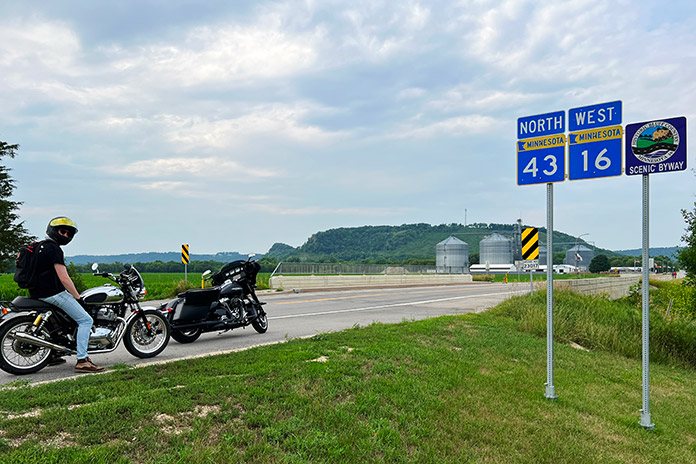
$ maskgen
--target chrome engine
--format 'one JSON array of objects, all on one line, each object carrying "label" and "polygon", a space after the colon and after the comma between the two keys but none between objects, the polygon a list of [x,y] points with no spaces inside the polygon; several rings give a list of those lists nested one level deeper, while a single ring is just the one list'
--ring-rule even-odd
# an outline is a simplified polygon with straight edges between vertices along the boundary
[{"label": "chrome engine", "polygon": [[[96,352],[99,350],[113,350],[120,341],[125,331],[126,321],[121,318],[117,318],[113,311],[107,308],[101,308],[98,314],[107,317],[113,315],[113,319],[106,319],[112,321],[119,320],[115,323],[109,322],[103,325],[97,323],[92,328],[88,343],[88,350]],[[104,314],[99,314],[103,311],[111,312]],[[97,317],[97,320],[105,321],[104,319]]]}]

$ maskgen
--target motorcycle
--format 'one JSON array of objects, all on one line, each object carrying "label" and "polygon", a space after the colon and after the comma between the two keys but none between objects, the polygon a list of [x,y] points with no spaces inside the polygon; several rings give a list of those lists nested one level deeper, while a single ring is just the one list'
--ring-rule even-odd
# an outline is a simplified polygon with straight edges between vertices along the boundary
[{"label": "motorcycle", "polygon": [[171,337],[180,343],[193,343],[203,332],[219,331],[223,332],[250,325],[259,333],[265,333],[268,328],[268,318],[263,308],[264,302],[260,302],[255,292],[257,275],[261,266],[250,258],[256,255],[251,254],[247,261],[239,260],[226,264],[219,272],[213,273],[209,270],[203,273],[203,282],[210,280],[213,286],[209,288],[193,289],[179,294],[177,298],[162,305],[159,309],[166,315],[172,330]]},{"label": "motorcycle", "polygon": [[[163,351],[169,342],[170,330],[167,318],[154,308],[142,308],[139,302],[147,292],[142,277],[135,267],[126,263],[124,271],[117,275],[99,271],[97,264],[92,265],[93,275],[108,278],[117,285],[107,284],[84,291],[80,296],[83,306],[94,320],[88,344],[88,355],[113,352],[122,341],[129,353],[140,358],[154,357]],[[0,369],[15,375],[31,374],[43,369],[49,362],[52,352],[60,356],[76,354],[76,338],[77,324],[60,309],[44,301],[18,296],[12,302],[0,304]]]}]

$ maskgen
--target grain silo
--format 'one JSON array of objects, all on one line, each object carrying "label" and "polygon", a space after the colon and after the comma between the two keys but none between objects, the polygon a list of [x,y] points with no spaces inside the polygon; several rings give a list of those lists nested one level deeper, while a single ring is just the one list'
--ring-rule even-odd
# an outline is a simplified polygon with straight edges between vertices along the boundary
[{"label": "grain silo", "polygon": [[492,265],[495,264],[513,264],[513,256],[512,241],[509,239],[497,233],[493,233],[480,241],[480,263]]},{"label": "grain silo", "polygon": [[594,257],[594,251],[582,245],[576,245],[567,251],[564,260],[564,264],[575,266],[581,269],[588,269],[590,263]]},{"label": "grain silo", "polygon": [[539,246],[539,255],[538,260],[540,265],[546,266],[547,264],[547,248],[543,246]]},{"label": "grain silo", "polygon": [[464,273],[468,272],[469,266],[469,257],[468,244],[455,237],[451,236],[436,245],[436,262],[437,272],[444,273]]}]

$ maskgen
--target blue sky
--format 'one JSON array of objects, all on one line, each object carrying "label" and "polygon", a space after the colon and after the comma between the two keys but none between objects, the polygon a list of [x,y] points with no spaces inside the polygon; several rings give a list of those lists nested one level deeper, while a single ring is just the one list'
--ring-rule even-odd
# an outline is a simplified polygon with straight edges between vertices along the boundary
[{"label": "blue sky", "polygon": [[[14,199],[24,202],[20,213],[31,233],[40,236],[52,215],[68,215],[77,221],[81,230],[65,255],[176,251],[187,242],[193,254],[232,251],[265,253],[275,241],[299,246],[314,232],[340,227],[413,223],[465,223],[486,222],[546,225],[546,186],[517,186],[516,118],[621,99],[624,124],[685,115],[692,125],[696,103],[696,7],[693,2],[601,1],[349,1],[136,1],[2,2],[0,13],[0,140],[21,145],[18,157],[7,162],[17,183]],[[611,178],[555,183],[554,228],[611,249],[641,247],[641,178],[624,175]],[[680,209],[692,209],[696,195],[695,157],[688,153],[688,171],[653,175],[650,179],[650,246],[677,246],[685,229]]]}]

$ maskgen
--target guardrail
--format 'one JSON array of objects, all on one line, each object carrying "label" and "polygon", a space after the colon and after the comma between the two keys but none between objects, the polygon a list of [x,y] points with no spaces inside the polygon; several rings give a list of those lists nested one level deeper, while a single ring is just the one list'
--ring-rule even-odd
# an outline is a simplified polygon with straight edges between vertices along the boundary
[{"label": "guardrail", "polygon": [[270,277],[286,275],[405,275],[436,274],[467,274],[469,271],[468,267],[434,266],[401,265],[383,264],[328,263],[315,263],[281,262],[272,273]]}]

